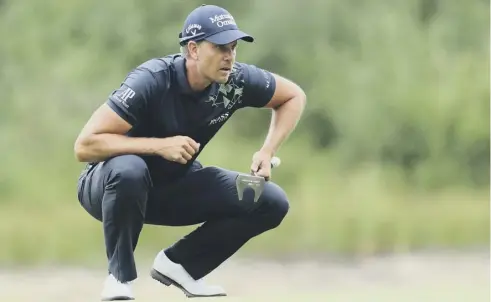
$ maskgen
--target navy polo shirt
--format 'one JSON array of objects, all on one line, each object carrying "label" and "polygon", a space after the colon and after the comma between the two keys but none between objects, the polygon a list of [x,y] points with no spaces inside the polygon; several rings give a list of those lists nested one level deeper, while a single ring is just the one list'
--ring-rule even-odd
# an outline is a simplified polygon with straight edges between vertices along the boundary
[{"label": "navy polo shirt", "polygon": [[107,103],[119,116],[132,125],[131,130],[126,134],[131,137],[153,137],[164,138],[178,135],[189,136],[200,144],[200,151],[185,165],[169,161],[159,156],[153,155],[141,155],[147,164],[153,181],[172,181],[185,174],[188,169],[205,146],[238,109],[248,107],[264,107],[270,100],[274,93],[276,84],[274,78],[270,72],[252,65],[236,62],[226,84],[213,83],[202,92],[193,92],[187,80],[185,64],[185,59],[179,53],[161,58],[155,58],[145,62],[130,72],[118,89],[109,96]]}]

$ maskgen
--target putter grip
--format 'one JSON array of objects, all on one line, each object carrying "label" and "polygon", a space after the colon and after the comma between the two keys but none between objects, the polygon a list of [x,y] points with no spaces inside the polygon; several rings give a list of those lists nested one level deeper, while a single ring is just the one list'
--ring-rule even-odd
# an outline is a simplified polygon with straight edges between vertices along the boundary
[{"label": "putter grip", "polygon": [[281,161],[279,157],[273,157],[271,160],[271,168],[275,168],[279,166],[281,163]]}]

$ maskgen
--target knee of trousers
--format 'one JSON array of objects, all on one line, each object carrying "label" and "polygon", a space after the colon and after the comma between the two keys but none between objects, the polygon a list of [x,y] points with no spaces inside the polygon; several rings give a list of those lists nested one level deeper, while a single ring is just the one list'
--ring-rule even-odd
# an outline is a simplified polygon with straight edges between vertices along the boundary
[{"label": "knee of trousers", "polygon": [[108,171],[106,175],[105,188],[115,190],[119,193],[131,196],[145,194],[147,193],[152,184],[150,173],[145,162],[141,157],[134,155],[121,155],[108,160],[105,164]]},{"label": "knee of trousers", "polygon": [[265,186],[264,190],[262,194],[258,201],[260,209],[258,212],[262,217],[264,214],[264,223],[266,227],[270,228],[274,228],[280,225],[284,218],[287,214],[290,207],[288,198],[284,190],[276,184],[272,182],[267,182]]}]

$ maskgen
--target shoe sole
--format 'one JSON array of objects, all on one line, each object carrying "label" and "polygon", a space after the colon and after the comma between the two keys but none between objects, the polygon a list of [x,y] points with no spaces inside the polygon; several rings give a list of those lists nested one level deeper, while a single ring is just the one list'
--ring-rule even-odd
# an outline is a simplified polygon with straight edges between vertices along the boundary
[{"label": "shoe sole", "polygon": [[124,296],[115,296],[117,297],[105,298],[101,299],[101,301],[124,301],[133,300],[135,299],[130,297]]},{"label": "shoe sole", "polygon": [[183,291],[188,298],[205,297],[223,297],[227,295],[225,294],[205,295],[199,295],[193,294],[188,291],[182,286],[178,283],[176,282],[172,279],[162,274],[156,270],[152,269],[150,274],[153,279],[167,286],[173,285]]}]

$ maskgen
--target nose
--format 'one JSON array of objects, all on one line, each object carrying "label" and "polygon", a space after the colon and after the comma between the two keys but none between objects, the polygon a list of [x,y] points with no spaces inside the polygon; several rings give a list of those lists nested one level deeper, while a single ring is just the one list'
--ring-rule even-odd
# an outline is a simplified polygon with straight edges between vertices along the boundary
[{"label": "nose", "polygon": [[234,50],[229,48],[226,48],[226,50],[224,50],[224,59],[228,61],[229,61],[233,58],[234,52]]},{"label": "nose", "polygon": [[222,52],[225,60],[231,60],[235,55],[235,48],[230,45],[226,45],[226,46],[222,48]]}]

